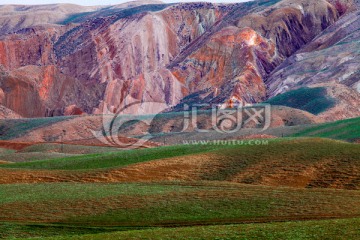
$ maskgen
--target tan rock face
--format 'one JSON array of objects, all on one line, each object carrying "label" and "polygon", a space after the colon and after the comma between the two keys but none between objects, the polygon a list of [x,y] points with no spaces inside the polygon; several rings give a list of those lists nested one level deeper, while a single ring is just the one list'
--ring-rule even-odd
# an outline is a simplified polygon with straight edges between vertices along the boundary
[{"label": "tan rock face", "polygon": [[5,96],[5,95],[2,89],[0,87],[0,104],[3,104]]},{"label": "tan rock face", "polygon": [[125,104],[134,101],[150,101],[165,102],[172,105],[178,101],[174,96],[179,96],[181,89],[176,79],[166,70],[162,69],[164,65],[169,63],[170,59],[178,53],[179,49],[179,40],[174,32],[161,16],[153,14],[148,14],[135,21],[126,24],[122,21],[117,22],[104,32],[94,36],[96,44],[97,56],[96,61],[99,63],[94,65],[91,71],[91,76],[99,76],[100,79],[94,79],[108,84],[104,96],[104,101],[109,108],[120,108]]}]

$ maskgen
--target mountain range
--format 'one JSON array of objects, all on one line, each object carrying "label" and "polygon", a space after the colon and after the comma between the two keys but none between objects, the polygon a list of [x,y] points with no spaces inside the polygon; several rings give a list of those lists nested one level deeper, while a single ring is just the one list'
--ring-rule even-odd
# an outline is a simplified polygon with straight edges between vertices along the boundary
[{"label": "mountain range", "polygon": [[[220,104],[228,106],[234,103],[251,104],[266,102],[298,109],[314,115],[322,121],[330,121],[360,116],[360,2],[351,0],[260,0],[234,4],[182,3],[166,4],[159,1],[137,1],[119,5],[87,7],[65,4],[31,6],[11,5],[0,6],[0,118],[26,118],[89,114],[114,113],[134,102],[157,102],[165,104],[170,110],[177,111],[185,104]],[[141,107],[131,112],[135,114],[156,113],[155,107]]]}]

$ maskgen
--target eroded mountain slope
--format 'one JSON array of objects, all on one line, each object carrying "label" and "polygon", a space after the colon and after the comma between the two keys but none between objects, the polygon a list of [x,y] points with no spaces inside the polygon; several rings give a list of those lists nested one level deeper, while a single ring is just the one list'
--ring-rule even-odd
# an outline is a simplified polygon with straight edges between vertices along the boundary
[{"label": "eroded mountain slope", "polygon": [[[35,117],[61,115],[71,112],[100,113],[107,111],[116,112],[131,102],[163,102],[169,107],[182,103],[203,103],[230,104],[234,102],[249,103],[261,102],[272,96],[297,87],[286,83],[296,81],[291,79],[291,70],[281,77],[277,73],[293,59],[308,54],[317,54],[320,48],[329,49],[324,57],[334,55],[334,50],[329,48],[332,38],[352,39],[351,47],[355,50],[358,36],[354,28],[358,21],[345,20],[355,16],[353,2],[346,0],[326,1],[294,0],[272,1],[263,0],[249,3],[221,5],[206,3],[192,3],[171,5],[159,4],[117,10],[113,7],[108,11],[101,10],[84,15],[66,15],[66,25],[58,24],[54,25],[30,26],[14,33],[0,36],[0,54],[1,76],[0,87],[3,93],[4,106],[26,117]],[[356,70],[357,56],[349,57],[346,51],[342,51],[332,58],[335,66],[339,66],[337,55],[347,67],[335,72],[346,86],[357,87],[357,75],[347,76],[351,70]],[[307,85],[320,82],[318,74],[310,71],[310,75],[304,74],[300,77],[315,78],[302,84]],[[156,110],[144,107],[132,113],[150,113]],[[337,29],[340,33],[333,37],[330,29]],[[295,58],[291,56],[300,49]],[[52,74],[47,74],[47,69],[51,69]],[[298,65],[306,66],[303,61]],[[314,72],[322,66],[316,66]],[[324,82],[330,80],[324,76]],[[40,106],[34,110],[32,106]],[[72,17],[76,23],[71,23]]]}]

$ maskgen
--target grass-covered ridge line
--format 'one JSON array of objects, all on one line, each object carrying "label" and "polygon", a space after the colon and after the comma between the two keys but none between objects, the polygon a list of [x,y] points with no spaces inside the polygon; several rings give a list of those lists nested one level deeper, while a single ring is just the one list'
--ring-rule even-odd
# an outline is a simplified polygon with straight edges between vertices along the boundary
[{"label": "grass-covered ridge line", "polygon": [[125,228],[117,228],[95,227],[80,226],[62,225],[47,224],[31,223],[28,224],[24,223],[2,222],[0,224],[0,239],[35,239],[43,239],[47,237],[51,237],[60,236],[65,238],[63,239],[67,239],[74,235],[95,234],[108,232],[119,231],[123,231]]},{"label": "grass-covered ridge line", "polygon": [[299,139],[285,138],[266,140],[267,145],[248,145],[249,141],[245,141],[240,145],[204,145],[200,144],[196,145],[179,145],[145,149],[119,151],[119,152],[73,156],[57,159],[15,163],[11,164],[1,164],[0,168],[25,169],[67,170],[84,170],[101,169],[118,168],[133,164],[154,160],[158,160],[175,157],[196,155],[206,153],[211,153],[213,157],[223,165],[221,168],[214,168],[211,172],[203,174],[202,178],[206,180],[226,180],[230,177],[242,171],[246,171],[247,167],[264,162],[270,163],[272,161],[283,162],[284,166],[296,162],[300,164],[308,165],[325,160],[329,155],[336,160],[346,157],[349,160],[357,160],[360,152],[360,145],[319,138],[318,139],[308,138]]},{"label": "grass-covered ridge line", "polygon": [[360,118],[352,118],[354,119],[349,119],[328,123],[321,124],[313,127],[310,127],[295,134],[291,137],[319,137],[336,139],[340,140],[353,141],[360,139]]},{"label": "grass-covered ridge line", "polygon": [[93,146],[79,145],[55,143],[40,143],[38,144],[32,145],[24,148],[19,151],[23,153],[40,152],[61,152],[68,154],[91,154],[102,153],[117,152],[122,151],[118,148],[103,146]]},{"label": "grass-covered ridge line", "polygon": [[165,185],[134,183],[121,184],[111,183],[89,183],[85,184],[79,183],[42,183],[40,184],[6,184],[0,185],[0,205],[17,202],[32,202],[35,204],[42,201],[51,201],[55,200],[59,201],[64,200],[88,200],[96,198],[116,197],[121,195],[132,196],[142,196],[156,194],[164,194],[174,192],[187,192],[192,190],[192,187],[188,187],[179,185]]},{"label": "grass-covered ridge line", "polygon": [[38,169],[48,169],[71,170],[84,170],[104,168],[120,167],[136,163],[166,158],[210,151],[220,147],[205,145],[178,145],[176,146],[169,146],[145,149],[127,150],[112,153],[94,154],[70,157],[49,160],[45,160],[29,162],[9,164],[0,165],[1,168],[15,168]]},{"label": "grass-covered ridge line", "polygon": [[285,222],[256,224],[227,225],[207,226],[175,228],[160,228],[145,230],[124,231],[120,232],[97,234],[78,236],[57,237],[45,238],[49,240],[102,240],[125,239],[145,239],[161,240],[192,239],[196,240],[205,239],[213,240],[226,239],[238,239],[257,240],[261,239],[268,240],[291,239],[306,240],[331,239],[346,240],[359,239],[360,233],[358,227],[360,224],[360,218],[354,218],[350,219],[344,219],[313,221]]},{"label": "grass-covered ridge line", "polygon": [[265,102],[274,105],[280,105],[300,109],[314,114],[318,114],[327,110],[335,105],[335,99],[330,98],[326,94],[326,88],[322,87],[318,87],[312,88],[305,87],[287,92],[274,97]]},{"label": "grass-covered ridge line", "polygon": [[[335,218],[360,217],[359,192],[355,191],[323,189],[301,189],[257,186],[229,183],[209,182],[177,183],[166,182],[159,184],[76,184],[68,183],[0,185],[0,220],[15,224],[18,219],[30,226],[35,220],[37,224],[43,224],[44,231],[37,225],[36,229],[32,229],[32,236],[36,237],[49,236],[47,230],[51,231],[55,226],[77,226],[83,233],[71,232],[71,228],[58,233],[66,235],[66,239],[72,234],[93,233],[91,228],[108,228],[105,231],[135,228],[164,227],[176,227],[196,225],[231,224],[239,223],[285,221],[330,218]],[[21,229],[12,232],[12,236],[23,233]],[[4,224],[0,224],[0,230],[5,229]],[[0,232],[4,237],[7,230]],[[46,226],[46,224],[53,224],[53,226]],[[119,239],[129,239],[125,237]],[[125,234],[133,234],[129,232]]]},{"label": "grass-covered ridge line", "polygon": [[52,159],[63,158],[73,156],[78,156],[78,154],[69,154],[54,152],[11,152],[7,153],[0,153],[0,159],[7,162],[12,163],[26,162],[37,161],[43,159],[49,160]]},{"label": "grass-covered ridge line", "polygon": [[[360,145],[342,142],[328,139],[314,138],[300,138],[298,139],[288,140],[280,139],[276,141],[270,141],[268,145],[256,146],[240,146],[236,148],[222,149],[216,151],[221,166],[209,172],[203,174],[202,178],[207,180],[216,181],[227,181],[242,173],[247,173],[249,177],[243,178],[242,182],[250,184],[256,184],[265,175],[279,173],[277,172],[272,172],[280,166],[284,169],[288,169],[288,171],[298,171],[295,166],[307,168],[315,167],[318,164],[325,163],[330,160],[337,165],[339,171],[348,167],[348,163],[343,163],[341,159],[345,159],[355,167],[360,167],[359,157],[360,151]],[[253,171],[248,170],[255,166]],[[348,188],[354,187],[349,185]]]}]

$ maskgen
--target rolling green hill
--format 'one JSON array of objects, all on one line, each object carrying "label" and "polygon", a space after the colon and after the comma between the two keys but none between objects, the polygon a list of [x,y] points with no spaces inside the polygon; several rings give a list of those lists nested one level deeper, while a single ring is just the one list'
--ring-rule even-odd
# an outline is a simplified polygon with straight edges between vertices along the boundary
[{"label": "rolling green hill", "polygon": [[7,168],[45,169],[70,170],[84,170],[104,168],[120,167],[136,163],[165,158],[178,156],[187,155],[209,151],[214,149],[214,146],[209,146],[205,145],[199,146],[200,145],[186,146],[180,145],[178,146],[170,146],[146,149],[128,150],[98,154],[89,154],[71,157],[53,159],[28,162],[17,163],[6,165],[1,165],[0,167]]},{"label": "rolling green hill", "polygon": [[348,119],[329,123],[321,124],[307,128],[298,132],[298,133],[292,135],[292,137],[319,137],[336,139],[340,140],[353,141],[360,139],[360,118],[354,118],[352,119]]},{"label": "rolling green hill", "polygon": [[281,94],[270,99],[265,102],[274,105],[280,105],[300,109],[314,114],[318,114],[332,107],[335,103],[335,99],[330,98],[326,94],[326,88],[322,87],[310,88],[304,87]]},{"label": "rolling green hill", "polygon": [[[355,191],[320,189],[299,189],[257,186],[228,183],[172,183],[168,182],[160,184],[83,184],[69,183],[0,185],[0,221],[8,221],[0,224],[0,237],[32,237],[63,236],[59,239],[68,239],[70,235],[79,234],[125,230],[133,230],[152,227],[169,227],[218,225],[244,223],[263,223],[281,221],[304,220],[334,218],[360,217],[359,192]],[[331,229],[330,234],[338,233],[346,223],[358,223],[357,219],[344,222],[325,221],[317,226],[315,222],[291,223],[272,223],[257,225],[203,227],[204,231],[200,230],[201,239],[205,239],[219,229],[221,235],[230,237],[250,231],[252,235],[260,237],[261,228],[265,230],[263,237],[267,237],[291,236],[310,236],[320,229]],[[107,239],[111,238],[124,239],[137,238],[141,233],[144,237],[152,235],[156,239],[170,239],[179,230],[179,234],[176,239],[195,234],[196,228],[155,229],[151,230],[79,237],[82,239]],[[350,231],[347,236],[355,236],[357,229],[353,226],[346,226]],[[285,232],[271,232],[282,228],[288,228]],[[234,229],[226,234],[225,231]],[[19,225],[18,220],[24,223]]]},{"label": "rolling green hill", "polygon": [[[0,165],[0,170],[3,177],[0,182],[6,183],[10,181],[18,183],[35,182],[110,182],[151,182],[164,181],[170,179],[180,181],[197,181],[201,180],[234,182],[250,184],[277,186],[350,189],[360,189],[360,145],[322,138],[307,138],[289,139],[283,138],[272,140],[258,140],[261,145],[256,145],[254,140],[243,141],[238,145],[231,144],[227,145],[184,145],[125,151],[103,154],[77,156],[57,159]],[[28,170],[38,170],[31,175]]]},{"label": "rolling green hill", "polygon": [[98,234],[79,236],[73,236],[46,238],[50,240],[101,240],[124,239],[144,239],[162,240],[185,239],[192,239],[196,240],[205,239],[213,240],[224,239],[240,239],[257,240],[261,239],[272,240],[286,239],[311,240],[324,239],[325,234],[327,239],[349,240],[360,238],[360,233],[358,227],[360,224],[360,218],[342,219],[333,220],[311,221],[287,222],[279,222],[260,224],[223,225],[174,228],[159,228],[144,230],[125,231],[112,233]]}]

